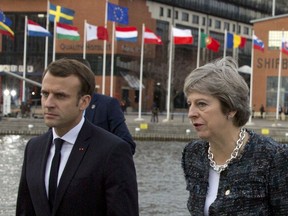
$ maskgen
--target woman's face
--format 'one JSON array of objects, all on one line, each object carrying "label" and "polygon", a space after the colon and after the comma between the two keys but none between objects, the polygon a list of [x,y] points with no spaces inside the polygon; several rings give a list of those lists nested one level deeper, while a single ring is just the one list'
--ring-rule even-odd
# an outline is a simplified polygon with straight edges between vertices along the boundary
[{"label": "woman's face", "polygon": [[203,94],[195,91],[190,93],[187,99],[188,107],[189,107],[188,116],[196,131],[199,137],[208,141],[214,137],[223,134],[226,128],[231,126],[231,121],[227,120],[227,115],[222,113],[220,101],[217,98],[207,94]]}]

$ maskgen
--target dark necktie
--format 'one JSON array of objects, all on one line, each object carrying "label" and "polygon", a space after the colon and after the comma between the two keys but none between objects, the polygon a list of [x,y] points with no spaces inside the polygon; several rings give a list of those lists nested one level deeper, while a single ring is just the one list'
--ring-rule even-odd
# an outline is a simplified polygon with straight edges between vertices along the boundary
[{"label": "dark necktie", "polygon": [[52,162],[50,171],[49,184],[49,201],[51,209],[53,208],[53,205],[57,188],[57,185],[58,173],[61,157],[61,148],[64,141],[65,140],[59,139],[61,138],[57,138],[54,140],[55,146],[55,153]]}]

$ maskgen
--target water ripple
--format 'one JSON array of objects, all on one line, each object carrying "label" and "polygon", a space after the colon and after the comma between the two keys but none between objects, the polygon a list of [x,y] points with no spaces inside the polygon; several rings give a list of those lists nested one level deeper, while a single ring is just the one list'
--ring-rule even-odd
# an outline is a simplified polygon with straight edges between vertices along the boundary
[{"label": "water ripple", "polygon": [[[185,189],[185,182],[181,168],[181,153],[185,143],[179,142],[164,142],[138,141],[135,157],[134,157],[137,173],[139,197],[140,216],[185,216],[189,215],[186,205],[188,194]],[[26,142],[31,137],[25,136],[20,136],[10,135],[8,136],[0,136],[0,216],[15,216],[15,210],[18,187],[24,152]]]}]

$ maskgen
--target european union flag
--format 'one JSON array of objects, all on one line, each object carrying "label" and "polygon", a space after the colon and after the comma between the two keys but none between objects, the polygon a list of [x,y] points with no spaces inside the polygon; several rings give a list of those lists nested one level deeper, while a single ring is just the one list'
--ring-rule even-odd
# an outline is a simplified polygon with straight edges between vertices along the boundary
[{"label": "european union flag", "polygon": [[109,3],[108,1],[108,20],[111,21],[126,25],[128,24],[128,8],[119,6],[115,4]]},{"label": "european union flag", "polygon": [[68,24],[73,24],[73,22],[75,11],[71,9],[59,6],[60,5],[54,5],[50,3],[49,16],[49,21],[52,22],[56,21],[57,22]]},{"label": "european union flag", "polygon": [[4,23],[5,25],[11,27],[12,23],[12,21],[3,13],[4,12],[0,10],[0,22]]}]

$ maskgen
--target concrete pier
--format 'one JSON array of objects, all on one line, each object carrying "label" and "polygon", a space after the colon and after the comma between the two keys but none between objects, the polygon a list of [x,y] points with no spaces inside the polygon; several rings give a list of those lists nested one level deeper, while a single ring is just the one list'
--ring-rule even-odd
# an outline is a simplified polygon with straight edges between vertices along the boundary
[{"label": "concrete pier", "polygon": [[[136,113],[125,114],[127,125],[132,135],[135,140],[176,141],[190,141],[198,137],[189,121],[186,114],[173,115],[173,119],[167,120],[165,114],[159,115],[159,119],[158,123],[154,123],[150,122],[151,116],[146,114],[142,116],[143,121],[139,121]],[[43,119],[27,118],[3,118],[0,122],[0,135],[38,135],[44,133],[48,128],[44,123]],[[288,121],[277,121],[257,118],[248,123],[245,127],[253,130],[258,133],[269,136],[282,143],[288,143]]]}]

